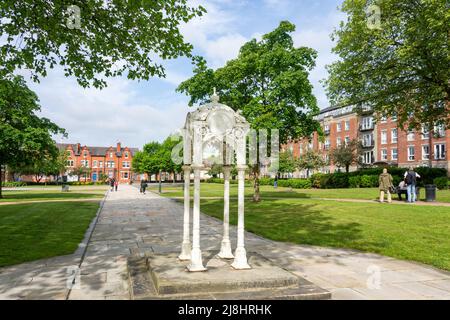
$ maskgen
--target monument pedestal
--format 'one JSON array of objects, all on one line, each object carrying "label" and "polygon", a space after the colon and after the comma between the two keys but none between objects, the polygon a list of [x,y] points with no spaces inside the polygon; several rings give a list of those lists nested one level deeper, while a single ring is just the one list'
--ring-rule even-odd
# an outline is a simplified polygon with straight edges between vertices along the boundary
[{"label": "monument pedestal", "polygon": [[217,257],[215,252],[205,252],[204,256],[207,263],[207,271],[195,273],[187,271],[188,262],[178,260],[176,253],[152,255],[145,257],[129,257],[128,262],[128,269],[130,278],[132,295],[132,299],[204,299],[235,300],[258,299],[293,299],[297,300],[314,299],[329,299],[332,295],[327,291],[300,277],[283,269],[257,253],[247,253],[248,260],[253,268],[248,270],[234,270],[231,265],[232,261],[221,259]]}]

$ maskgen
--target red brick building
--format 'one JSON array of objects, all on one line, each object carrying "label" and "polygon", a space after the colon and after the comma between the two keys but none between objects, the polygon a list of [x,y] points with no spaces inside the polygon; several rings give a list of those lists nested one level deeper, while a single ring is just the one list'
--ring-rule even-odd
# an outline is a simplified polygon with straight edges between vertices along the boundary
[{"label": "red brick building", "polygon": [[[333,172],[339,169],[329,160],[329,152],[338,146],[354,139],[361,140],[363,149],[360,161],[366,166],[378,163],[383,163],[394,166],[405,167],[429,166],[431,161],[433,167],[450,169],[450,156],[447,150],[450,145],[450,131],[442,127],[435,127],[431,136],[426,129],[409,131],[399,126],[395,118],[380,118],[378,121],[370,108],[363,108],[358,114],[353,107],[332,107],[323,109],[316,118],[320,123],[324,133],[323,143],[316,133],[309,139],[289,143],[281,149],[290,150],[297,159],[308,149],[312,149],[323,155],[327,165],[318,171],[326,173]],[[306,172],[296,172],[293,176],[306,177]],[[356,170],[358,166],[352,166],[350,170]]]},{"label": "red brick building", "polygon": [[130,181],[139,180],[139,175],[133,173],[131,166],[133,157],[138,150],[137,148],[122,147],[120,142],[114,147],[99,147],[83,146],[79,143],[75,144],[57,144],[58,148],[67,153],[67,159],[66,174],[70,180],[78,180],[78,177],[69,174],[77,167],[84,167],[89,168],[89,173],[80,176],[79,179],[81,181],[93,182],[100,181],[103,175],[109,178],[114,178],[121,183],[129,183]]}]

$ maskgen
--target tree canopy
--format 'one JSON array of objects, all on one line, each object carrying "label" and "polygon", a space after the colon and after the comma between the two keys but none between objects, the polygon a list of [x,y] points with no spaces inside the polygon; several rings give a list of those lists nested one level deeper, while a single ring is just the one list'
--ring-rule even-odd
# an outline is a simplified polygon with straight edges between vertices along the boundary
[{"label": "tree canopy", "polygon": [[[307,136],[320,128],[312,116],[319,111],[315,97],[312,92],[313,88],[308,78],[310,71],[314,68],[317,55],[316,51],[307,47],[295,47],[291,34],[295,29],[295,25],[287,21],[283,21],[276,29],[262,36],[260,41],[254,39],[243,45],[240,49],[238,57],[227,62],[225,66],[216,70],[207,67],[206,61],[202,58],[197,58],[193,77],[180,84],[177,90],[190,96],[190,105],[208,102],[213,87],[217,88],[221,98],[221,102],[228,105],[235,110],[240,110],[253,129],[279,129],[281,145],[289,139],[295,139]],[[255,185],[254,201],[259,201],[259,165],[252,167]]]},{"label": "tree canopy", "polygon": [[359,164],[362,150],[361,142],[355,139],[347,143],[341,144],[341,145],[331,150],[330,155],[330,160],[338,167],[344,167],[347,173],[348,173],[351,165]]},{"label": "tree canopy", "polygon": [[[338,61],[329,66],[329,77],[326,82],[329,99],[336,105],[370,106],[381,115],[392,116],[397,115],[400,124],[418,128],[423,124],[445,124],[450,128],[450,106],[449,102],[450,88],[450,50],[449,46],[450,28],[450,13],[448,1],[426,0],[381,0],[377,1],[357,0],[344,0],[341,10],[348,15],[348,20],[342,23],[333,35],[333,39],[337,40],[337,44],[333,50],[340,57]],[[380,28],[369,28],[368,23],[369,15],[366,10],[370,4],[377,4],[381,11],[381,21]]]},{"label": "tree canopy", "polygon": [[308,172],[307,173],[308,178],[311,170],[316,170],[326,165],[325,161],[320,154],[315,151],[311,149],[309,149],[302,155],[301,155],[297,161],[297,167],[302,170],[306,170]]},{"label": "tree canopy", "polygon": [[[28,88],[23,78],[19,76],[11,78],[0,78],[0,172],[3,166],[8,165],[16,167],[23,167],[31,164],[38,160],[46,157],[51,158],[57,158],[59,153],[55,143],[52,138],[52,134],[61,134],[66,135],[65,131],[47,118],[40,117],[36,114],[40,109],[38,98],[35,93]],[[0,187],[0,198],[1,196],[1,185]]]},{"label": "tree canopy", "polygon": [[190,7],[187,0],[123,0],[87,1],[75,0],[71,1],[25,0],[2,0],[0,4],[0,37],[6,41],[0,46],[0,77],[20,69],[29,69],[35,82],[47,74],[48,69],[60,64],[64,69],[66,76],[75,76],[79,84],[85,87],[92,86],[100,88],[106,85],[104,77],[120,76],[125,73],[129,79],[148,79],[153,76],[165,77],[165,72],[161,60],[176,58],[182,56],[191,56],[192,46],[185,42],[179,28],[181,24],[205,13],[204,7]]}]

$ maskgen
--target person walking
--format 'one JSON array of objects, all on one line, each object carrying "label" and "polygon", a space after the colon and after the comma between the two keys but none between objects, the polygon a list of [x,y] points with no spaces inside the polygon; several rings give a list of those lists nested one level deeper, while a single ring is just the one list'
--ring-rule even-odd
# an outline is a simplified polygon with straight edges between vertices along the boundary
[{"label": "person walking", "polygon": [[115,180],[114,185],[116,193],[118,190],[118,183],[119,185],[118,180]]},{"label": "person walking", "polygon": [[274,182],[274,188],[277,188],[278,184],[278,175],[275,175]]},{"label": "person walking", "polygon": [[390,175],[385,167],[379,177],[380,203],[384,203],[384,196],[386,192],[387,194],[388,200],[388,204],[392,202],[391,190],[393,187],[393,179],[391,173]]},{"label": "person walking", "polygon": [[147,182],[146,180],[142,180],[141,182],[140,191],[141,193],[145,194],[145,193],[147,186]]},{"label": "person walking", "polygon": [[414,203],[416,200],[416,190],[417,178],[421,178],[419,174],[415,172],[413,167],[411,166],[408,171],[405,172],[404,177],[407,188],[407,202],[410,203]]},{"label": "person walking", "polygon": [[109,183],[111,188],[111,192],[115,191],[114,190],[115,181],[114,178],[110,178]]}]

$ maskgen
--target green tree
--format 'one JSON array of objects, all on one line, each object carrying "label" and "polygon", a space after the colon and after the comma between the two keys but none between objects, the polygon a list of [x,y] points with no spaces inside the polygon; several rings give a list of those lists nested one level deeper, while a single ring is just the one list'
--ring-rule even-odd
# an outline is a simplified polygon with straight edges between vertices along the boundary
[{"label": "green tree", "polygon": [[[382,0],[378,1],[356,0],[344,0],[341,10],[350,17],[333,33],[333,38],[337,40],[337,44],[333,51],[341,57],[338,61],[329,66],[329,77],[326,82],[329,98],[334,104],[372,107],[380,115],[392,116],[397,115],[400,125],[418,128],[423,124],[432,125],[445,124],[450,128],[450,106],[449,102],[450,88],[450,57],[449,53],[450,21],[449,1],[425,0]],[[381,28],[370,28],[369,18],[371,14],[366,11],[369,4],[377,4],[381,10]]]},{"label": "green tree", "polygon": [[81,166],[74,167],[69,173],[70,176],[77,176],[77,181],[80,182],[81,177],[83,177],[85,182],[86,180],[87,182],[87,176],[90,175],[91,171],[92,170],[88,167],[84,166],[81,165]]},{"label": "green tree", "polygon": [[32,163],[24,163],[20,168],[20,163],[18,163],[19,167],[12,168],[13,172],[29,175],[33,175],[36,181],[40,182],[44,176],[48,177],[53,176],[56,180],[59,175],[65,170],[67,156],[65,152],[59,152],[59,154],[45,154],[41,157],[37,159],[34,159]]},{"label": "green tree", "polygon": [[36,115],[40,108],[38,98],[35,93],[28,88],[22,77],[16,76],[9,78],[0,78],[0,198],[2,197],[1,186],[2,172],[2,168],[7,165],[13,167],[23,167],[31,164],[45,157],[57,157],[59,152],[52,138],[52,134],[61,134],[66,135],[64,130],[46,118],[42,118]]},{"label": "green tree", "polygon": [[[69,1],[25,0],[21,1],[11,0],[2,0],[0,4],[0,37],[5,40],[0,47],[0,76],[10,74],[19,69],[29,69],[32,73],[32,78],[36,81],[47,75],[47,70],[59,64],[63,67],[66,76],[74,75],[82,87],[94,86],[100,88],[106,85],[104,77],[120,76],[125,73],[129,79],[148,79],[153,76],[165,77],[165,69],[156,58],[171,59],[181,56],[191,56],[192,46],[185,42],[178,26],[206,12],[203,7],[190,7],[187,0],[127,0],[85,1],[77,0]],[[70,6],[78,6],[80,20],[76,20],[77,12],[70,10]]]},{"label": "green tree", "polygon": [[361,155],[361,144],[358,140],[354,139],[348,143],[335,148],[331,150],[330,155],[330,159],[336,166],[340,167],[344,167],[347,173],[348,173],[351,165],[359,164]]},{"label": "green tree", "polygon": [[160,155],[161,145],[159,142],[150,142],[143,146],[143,151],[137,152],[133,158],[132,162],[133,172],[144,173],[150,176],[153,174],[159,174],[161,166],[159,155]]},{"label": "green tree", "polygon": [[310,171],[316,170],[326,165],[326,163],[322,156],[318,153],[313,150],[309,149],[305,154],[301,155],[299,159],[297,161],[297,167],[301,170],[306,170],[307,172],[308,179],[310,175]]},{"label": "green tree", "polygon": [[[316,100],[312,92],[312,86],[308,78],[309,73],[314,66],[317,54],[315,50],[305,47],[295,48],[290,34],[295,31],[295,26],[291,22],[283,21],[275,30],[263,36],[261,42],[253,39],[242,46],[237,58],[227,62],[225,66],[216,70],[208,68],[204,59],[198,57],[194,71],[194,76],[180,84],[177,90],[190,96],[190,105],[207,102],[213,87],[217,87],[220,92],[221,102],[228,105],[235,110],[240,110],[253,129],[280,129],[280,144],[285,143],[288,138],[295,139],[301,137],[308,136],[313,132],[321,129],[312,116],[319,111]],[[253,165],[251,170],[254,181],[254,201],[260,201],[259,183],[260,171],[259,165]]]},{"label": "green tree", "polygon": [[278,168],[279,173],[292,173],[295,171],[296,167],[296,162],[291,151],[287,150],[288,151],[280,152],[279,157],[279,170]]}]

